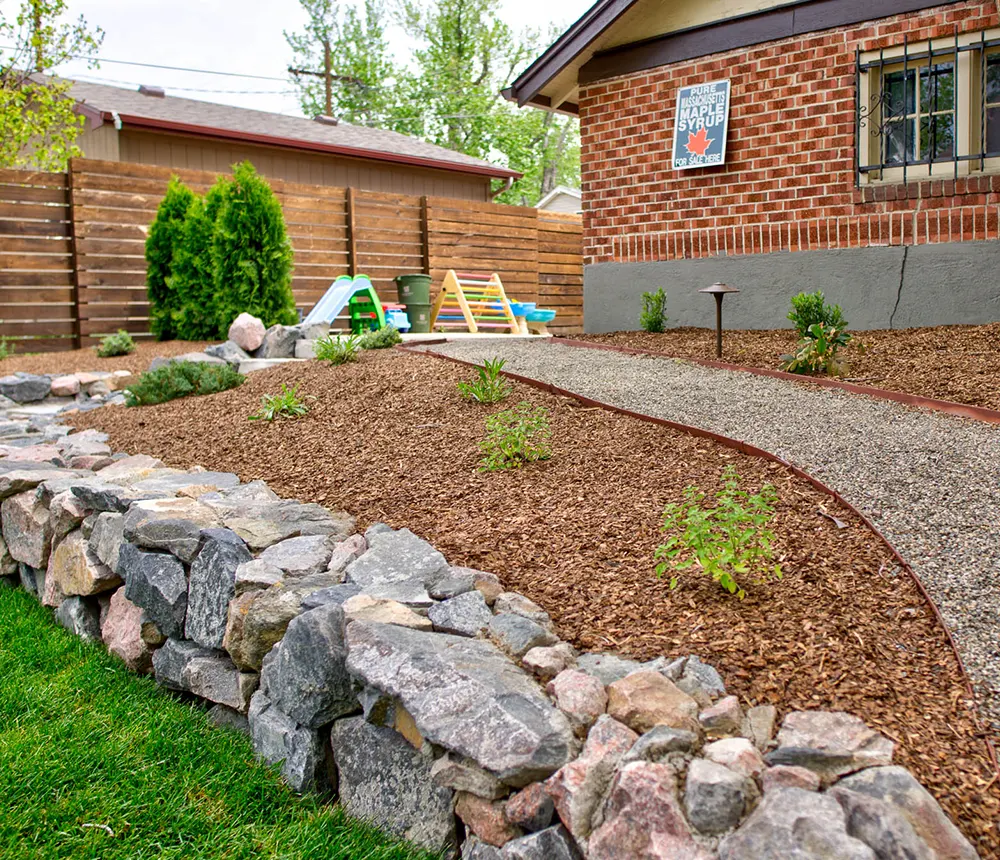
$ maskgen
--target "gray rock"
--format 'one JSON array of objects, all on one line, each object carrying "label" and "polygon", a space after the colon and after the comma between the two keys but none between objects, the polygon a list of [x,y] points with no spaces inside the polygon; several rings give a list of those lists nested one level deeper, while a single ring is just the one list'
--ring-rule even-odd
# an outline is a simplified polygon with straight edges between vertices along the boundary
[{"label": "gray rock", "polygon": [[680,729],[676,729],[666,726],[658,726],[643,734],[622,759],[623,764],[643,760],[653,762],[660,761],[672,753],[690,754],[696,751],[700,744],[700,739],[695,733]]},{"label": "gray rock", "polygon": [[722,765],[703,759],[695,758],[688,768],[684,799],[688,819],[692,826],[706,835],[717,835],[736,826],[741,819],[752,796],[752,789],[747,779]]},{"label": "gray rock", "polygon": [[0,394],[18,403],[36,402],[44,399],[49,393],[51,389],[51,381],[49,377],[22,373],[18,373],[0,378]]},{"label": "gray rock", "polygon": [[96,600],[89,600],[82,597],[75,596],[64,599],[55,611],[55,617],[59,623],[79,637],[93,641],[101,641],[100,614],[100,607]]},{"label": "gray rock", "polygon": [[264,693],[257,691],[252,697],[248,714],[250,733],[257,756],[269,764],[281,764],[282,777],[292,790],[301,793],[312,791],[322,792],[329,789],[332,783],[331,764],[327,761],[323,735],[320,731],[304,728],[272,705]]},{"label": "gray rock", "polygon": [[199,352],[192,352],[170,357],[157,357],[153,358],[149,366],[149,370],[153,371],[172,363],[180,363],[184,362],[197,363],[204,363],[218,365],[224,365],[228,363],[220,358]]},{"label": "gray rock", "polygon": [[580,670],[597,678],[607,686],[620,680],[632,673],[643,669],[643,664],[633,660],[620,657],[614,654],[590,653],[584,653],[577,656],[577,666]]},{"label": "gray rock", "polygon": [[390,833],[431,852],[454,851],[457,842],[451,790],[435,786],[431,778],[431,760],[416,750],[398,732],[370,724],[362,716],[336,721],[331,732],[331,742],[338,771],[339,801],[349,815],[370,821]]},{"label": "gray rock", "polygon": [[157,497],[161,496],[174,497],[179,491],[193,487],[209,487],[218,490],[239,486],[238,476],[232,473],[211,471],[191,472],[176,472],[172,470],[159,470],[147,477],[132,484],[137,492]]},{"label": "gray rock", "polygon": [[885,766],[868,768],[841,780],[835,787],[880,800],[899,811],[916,833],[931,848],[932,856],[957,860],[973,860],[978,856],[975,850],[945,814],[937,802],[906,769],[898,766]]},{"label": "gray rock", "polygon": [[0,533],[0,575],[16,577],[18,572],[18,562],[11,556],[6,544]]},{"label": "gray rock", "polygon": [[318,590],[308,595],[302,600],[302,610],[307,611],[331,603],[341,605],[352,597],[361,593],[361,587],[355,584],[345,583]]},{"label": "gray rock", "polygon": [[497,596],[493,605],[493,611],[498,614],[509,613],[525,617],[552,632],[553,627],[550,615],[535,603],[517,592],[503,592]]},{"label": "gray rock", "polygon": [[262,550],[285,539],[306,535],[331,535],[344,539],[354,531],[354,518],[342,512],[334,513],[317,504],[296,502],[292,500],[266,501],[249,501],[226,497],[216,501],[206,499],[204,503],[212,506],[222,518],[223,524],[242,537],[253,551]]},{"label": "gray rock", "polygon": [[223,343],[211,345],[205,349],[205,353],[210,356],[218,358],[233,366],[238,366],[240,362],[250,358],[249,354],[244,351],[240,346],[231,340],[228,340]]},{"label": "gray rock", "polygon": [[245,735],[250,736],[250,731],[248,717],[236,710],[225,705],[215,704],[207,712],[208,719],[215,726],[221,728],[227,728]]},{"label": "gray rock", "polygon": [[541,626],[523,616],[510,613],[502,613],[491,618],[488,625],[488,636],[505,651],[517,657],[521,657],[534,647],[554,645],[559,639]]},{"label": "gray rock", "polygon": [[333,547],[327,570],[330,573],[336,574],[342,578],[348,566],[367,551],[367,543],[362,535],[353,535],[336,543]]},{"label": "gray rock", "polygon": [[332,551],[331,541],[327,536],[312,535],[290,538],[279,542],[267,548],[259,557],[259,561],[263,562],[279,569],[288,577],[302,577],[320,573],[326,570]]},{"label": "gray rock", "polygon": [[442,554],[408,530],[372,532],[370,528],[366,534],[370,549],[346,568],[346,580],[362,586],[364,592],[372,596],[395,600],[408,606],[421,605],[428,606],[432,603],[425,584],[440,577],[449,567]]},{"label": "gray rock", "polygon": [[187,563],[192,562],[200,550],[202,529],[216,528],[221,525],[214,511],[208,506],[190,498],[172,498],[141,501],[133,504],[125,516],[123,533],[126,540],[148,549],[168,551]]},{"label": "gray rock", "polygon": [[829,792],[841,805],[846,815],[846,825],[848,834],[869,846],[880,860],[936,860],[940,855],[932,851],[918,835],[899,809],[891,804],[863,794],[834,786]]},{"label": "gray rock", "polygon": [[748,709],[746,716],[747,738],[753,741],[758,750],[765,752],[770,744],[774,731],[777,711],[774,705],[760,705]]},{"label": "gray rock", "polygon": [[79,498],[88,509],[98,512],[110,512],[125,513],[133,502],[156,498],[167,498],[164,494],[153,494],[141,493],[133,488],[106,481],[99,477],[95,477],[72,482],[68,489]]},{"label": "gray rock", "polygon": [[423,737],[451,751],[464,755],[515,788],[548,776],[568,761],[575,747],[572,730],[565,716],[553,706],[536,682],[488,642],[356,620],[347,627],[348,669],[354,676],[402,702]]},{"label": "gray rock", "polygon": [[236,569],[253,558],[244,541],[228,529],[207,529],[202,532],[202,549],[192,564],[190,572],[185,630],[186,637],[203,646],[217,649],[222,647],[227,623],[229,602],[235,595]]},{"label": "gray rock", "polygon": [[118,570],[119,553],[123,541],[124,517],[121,513],[101,512],[95,518],[89,540],[89,547],[101,562],[113,570]]},{"label": "gray rock", "polygon": [[257,687],[258,677],[255,673],[241,673],[224,652],[202,647],[194,643],[170,637],[164,645],[153,653],[153,664],[157,682],[170,689],[191,693],[209,701],[229,707],[241,712],[247,712],[252,694]]},{"label": "gray rock", "polygon": [[436,600],[447,600],[469,592],[475,589],[476,576],[474,570],[458,568],[449,568],[449,569],[430,579],[426,584],[429,595]]},{"label": "gray rock", "polygon": [[8,553],[17,561],[39,569],[46,567],[50,553],[52,532],[49,512],[45,505],[38,500],[34,492],[27,491],[5,499],[0,506],[0,519]]},{"label": "gray rock", "polygon": [[353,689],[353,682],[346,669],[346,650],[343,640],[344,612],[341,606],[331,603],[299,615],[289,623],[284,636],[263,660],[262,681],[273,704],[301,724],[309,728],[317,728],[358,710],[359,704]]},{"label": "gray rock", "polygon": [[22,562],[18,564],[18,577],[22,588],[37,597],[40,597],[44,589],[44,584],[45,570],[34,568]]},{"label": "gray rock", "polygon": [[700,689],[705,693],[711,702],[727,694],[723,680],[717,671],[711,666],[701,661],[699,657],[692,655],[687,658],[682,676],[676,684],[680,689],[698,699],[696,692]]},{"label": "gray rock", "polygon": [[133,603],[141,607],[165,636],[182,636],[187,606],[187,581],[183,564],[172,555],[142,551],[130,543],[123,543],[120,550],[118,572],[125,582],[125,596]]},{"label": "gray rock", "polygon": [[489,626],[493,616],[483,597],[478,591],[472,590],[431,606],[428,611],[428,616],[435,629],[441,632],[465,636],[475,636]]},{"label": "gray rock", "polygon": [[242,484],[231,489],[222,489],[222,497],[235,501],[279,501],[279,496],[262,480],[255,480],[246,484]]},{"label": "gray rock", "polygon": [[297,340],[309,340],[314,341],[329,334],[330,330],[329,324],[325,323],[313,323],[309,324],[301,323],[291,327],[296,332]]},{"label": "gray rock", "polygon": [[481,842],[478,838],[473,835],[469,835],[463,843],[460,856],[460,860],[501,860],[502,855],[500,849],[488,844]]},{"label": "gray rock", "polygon": [[298,328],[282,325],[274,325],[266,330],[262,344],[253,354],[254,358],[272,359],[277,358],[289,358],[294,356],[294,344],[300,338]]},{"label": "gray rock", "polygon": [[768,793],[761,804],[737,830],[723,839],[719,846],[719,860],[862,860],[876,860],[876,855],[868,846],[847,834],[845,813],[833,797],[795,788],[784,788]]},{"label": "gray rock", "polygon": [[578,860],[581,856],[568,832],[561,826],[555,826],[508,842],[500,851],[501,860]]},{"label": "gray rock", "polygon": [[370,544],[373,538],[379,535],[393,533],[394,531],[391,527],[384,523],[379,522],[373,524],[367,528],[364,534],[366,542]]},{"label": "gray rock", "polygon": [[473,762],[446,754],[436,760],[431,767],[431,777],[436,785],[453,790],[465,792],[490,800],[500,798],[507,794],[508,790],[497,778]]}]

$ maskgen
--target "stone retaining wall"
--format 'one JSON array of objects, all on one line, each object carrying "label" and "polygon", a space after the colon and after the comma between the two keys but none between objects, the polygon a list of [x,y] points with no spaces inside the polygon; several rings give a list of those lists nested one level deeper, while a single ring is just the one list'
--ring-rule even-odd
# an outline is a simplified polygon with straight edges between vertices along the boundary
[{"label": "stone retaining wall", "polygon": [[975,851],[908,771],[892,764],[894,743],[848,714],[813,711],[788,713],[775,737],[775,708],[765,705],[744,709],[716,671],[693,655],[639,663],[609,654],[580,654],[559,639],[546,612],[487,573],[451,565],[435,548],[409,531],[377,525],[358,535],[350,515],[278,497],[261,480],[243,485],[235,474],[170,469],[151,457],[114,454],[96,430],[72,434],[52,423],[41,431],[40,444],[18,447],[0,460],[0,583],[22,586],[38,596],[70,631],[104,644],[136,672],[153,673],[162,686],[209,702],[213,721],[249,733],[258,756],[277,765],[292,789],[338,799],[346,811],[425,848],[469,860],[530,860],[654,858],[975,858]]}]

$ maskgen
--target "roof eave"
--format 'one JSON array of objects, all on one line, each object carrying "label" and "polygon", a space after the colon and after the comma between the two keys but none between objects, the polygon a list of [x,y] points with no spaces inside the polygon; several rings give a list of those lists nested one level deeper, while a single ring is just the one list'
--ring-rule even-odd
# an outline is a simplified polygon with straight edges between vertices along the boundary
[{"label": "roof eave", "polygon": [[[118,113],[123,125],[174,132],[201,137],[212,137],[278,147],[396,163],[439,170],[443,169],[494,178],[521,178],[523,174],[506,168],[483,165],[473,165],[450,161],[362,148],[316,142],[192,124],[128,114]],[[103,118],[110,121],[113,117],[111,111],[103,111]]]}]

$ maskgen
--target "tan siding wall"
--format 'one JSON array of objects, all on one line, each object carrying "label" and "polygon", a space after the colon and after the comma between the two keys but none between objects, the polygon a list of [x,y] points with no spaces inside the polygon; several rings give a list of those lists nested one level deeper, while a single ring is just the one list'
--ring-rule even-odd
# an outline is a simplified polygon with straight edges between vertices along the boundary
[{"label": "tan siding wall", "polygon": [[401,165],[379,164],[365,160],[290,151],[235,142],[205,140],[183,136],[125,129],[119,133],[121,161],[182,169],[229,172],[232,164],[249,159],[263,176],[290,182],[335,187],[352,187],[364,190],[413,195],[428,195],[479,201],[489,200],[490,179],[447,171],[422,170]]},{"label": "tan siding wall", "polygon": [[83,157],[100,160],[111,161],[120,161],[119,132],[110,122],[96,128],[87,130],[78,138],[77,143],[83,152]]}]

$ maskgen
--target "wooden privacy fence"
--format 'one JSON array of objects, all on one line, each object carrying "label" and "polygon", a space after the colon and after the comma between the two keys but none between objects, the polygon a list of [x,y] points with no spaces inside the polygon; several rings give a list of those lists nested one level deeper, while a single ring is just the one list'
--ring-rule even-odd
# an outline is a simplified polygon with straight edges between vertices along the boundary
[{"label": "wooden privacy fence", "polygon": [[[0,170],[0,338],[31,340],[19,346],[20,351],[58,350],[93,344],[99,336],[123,328],[137,336],[149,336],[145,276],[144,242],[171,175],[177,175],[197,193],[204,193],[215,180],[215,173],[75,158],[66,174]],[[580,217],[488,203],[390,194],[269,180],[281,202],[294,255],[293,289],[297,306],[307,313],[338,275],[368,273],[383,301],[395,301],[394,276],[414,271],[432,274],[436,289],[448,268],[499,273],[510,297],[559,310],[551,331],[570,334],[582,329],[582,229]]]}]

